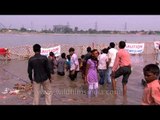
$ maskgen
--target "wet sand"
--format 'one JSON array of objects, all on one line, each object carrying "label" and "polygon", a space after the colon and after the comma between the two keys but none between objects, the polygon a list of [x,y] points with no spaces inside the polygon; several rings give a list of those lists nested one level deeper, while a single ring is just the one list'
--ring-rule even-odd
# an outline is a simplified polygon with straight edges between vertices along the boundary
[{"label": "wet sand", "polygon": [[[99,85],[99,92],[98,97],[93,97],[90,99],[87,98],[87,86],[83,84],[83,81],[81,77],[81,73],[79,73],[77,78],[75,81],[71,81],[68,77],[68,73],[67,71],[65,76],[59,76],[56,74],[56,70],[55,69],[55,73],[52,77],[52,84],[53,96],[52,105],[141,105],[141,100],[143,91],[143,87],[141,84],[141,80],[143,76],[142,70],[145,64],[154,63],[154,56],[152,55],[143,56],[139,55],[136,55],[131,57],[132,61],[132,73],[129,79],[127,86],[128,89],[126,98],[123,98],[122,93],[122,86],[121,81],[122,77],[118,78],[117,81],[117,86],[118,94],[116,98],[113,96],[112,92],[108,91],[108,88],[106,84],[102,86]],[[31,92],[25,93],[26,98],[25,100],[20,97],[20,95],[3,95],[1,92],[3,92],[5,88],[9,88],[12,89],[16,83],[21,83],[25,84],[26,82],[30,82],[28,78],[27,69],[28,60],[12,60],[7,62],[1,60],[0,63],[0,86],[0,105],[32,105],[33,94]],[[41,105],[45,105],[44,98],[43,94],[40,99],[40,103]]]}]

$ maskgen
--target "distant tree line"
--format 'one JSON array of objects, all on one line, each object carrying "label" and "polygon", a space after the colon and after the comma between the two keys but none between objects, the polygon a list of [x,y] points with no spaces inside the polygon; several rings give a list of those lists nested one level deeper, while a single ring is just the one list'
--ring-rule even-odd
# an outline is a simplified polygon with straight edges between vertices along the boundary
[{"label": "distant tree line", "polygon": [[150,31],[152,30],[148,31],[143,30],[139,31],[135,30],[136,31],[131,30],[133,31],[126,31],[110,30],[99,30],[99,31],[95,29],[90,28],[87,30],[83,30],[81,29],[80,31],[78,27],[76,27],[73,29],[66,25],[56,25],[52,28],[54,29],[41,29],[41,31],[31,30],[33,29],[28,29],[24,27],[22,27],[19,29],[5,29],[7,28],[0,29],[0,32],[16,31],[21,32],[34,32],[49,33],[56,33],[71,34],[77,33],[80,34],[138,34],[136,33],[145,34],[160,34],[160,31]]}]

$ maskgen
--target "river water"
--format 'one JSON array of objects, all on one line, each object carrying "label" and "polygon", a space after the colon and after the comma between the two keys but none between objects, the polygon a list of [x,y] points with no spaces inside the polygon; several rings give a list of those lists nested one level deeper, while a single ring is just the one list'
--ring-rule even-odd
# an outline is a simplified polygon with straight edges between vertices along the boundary
[{"label": "river water", "polygon": [[38,43],[42,45],[47,43],[48,45],[49,43],[53,44],[57,43],[58,44],[66,44],[81,45],[92,44],[90,43],[94,42],[98,44],[109,43],[113,41],[113,42],[117,42],[117,43],[122,40],[126,40],[128,42],[148,42],[153,41],[160,40],[160,35],[122,35],[116,34],[118,35],[110,34],[36,34],[28,33],[10,34],[2,34],[1,32],[0,37],[0,47],[11,47],[28,45],[32,45],[36,43]]}]

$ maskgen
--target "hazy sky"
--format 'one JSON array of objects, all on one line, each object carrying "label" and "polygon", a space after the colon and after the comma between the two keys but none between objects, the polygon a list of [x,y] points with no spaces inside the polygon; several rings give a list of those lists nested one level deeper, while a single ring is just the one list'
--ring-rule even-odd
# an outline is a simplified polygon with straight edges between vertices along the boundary
[{"label": "hazy sky", "polygon": [[0,15],[0,29],[2,24],[7,28],[18,28],[18,29],[22,27],[28,28],[32,28],[38,30],[44,29],[46,25],[47,30],[48,28],[53,29],[53,25],[65,25],[69,24],[71,28],[73,28],[77,26],[80,29],[87,30],[90,28],[94,29],[96,25],[95,25],[97,21],[97,29],[100,30],[124,30],[125,28],[125,23],[127,23],[127,30],[160,30],[160,15]]}]

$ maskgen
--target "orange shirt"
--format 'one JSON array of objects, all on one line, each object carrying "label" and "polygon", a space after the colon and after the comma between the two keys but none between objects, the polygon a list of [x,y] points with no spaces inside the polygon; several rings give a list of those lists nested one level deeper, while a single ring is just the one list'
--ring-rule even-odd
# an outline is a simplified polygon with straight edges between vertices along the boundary
[{"label": "orange shirt", "polygon": [[147,85],[144,89],[144,91],[142,99],[142,105],[160,105],[160,81],[159,80],[156,80],[152,81],[153,82],[147,84]]},{"label": "orange shirt", "polygon": [[132,64],[131,63],[130,54],[128,53],[129,52],[124,49],[119,49],[116,55],[116,58],[113,66],[112,71],[115,71],[119,68],[118,67],[128,66]]}]

